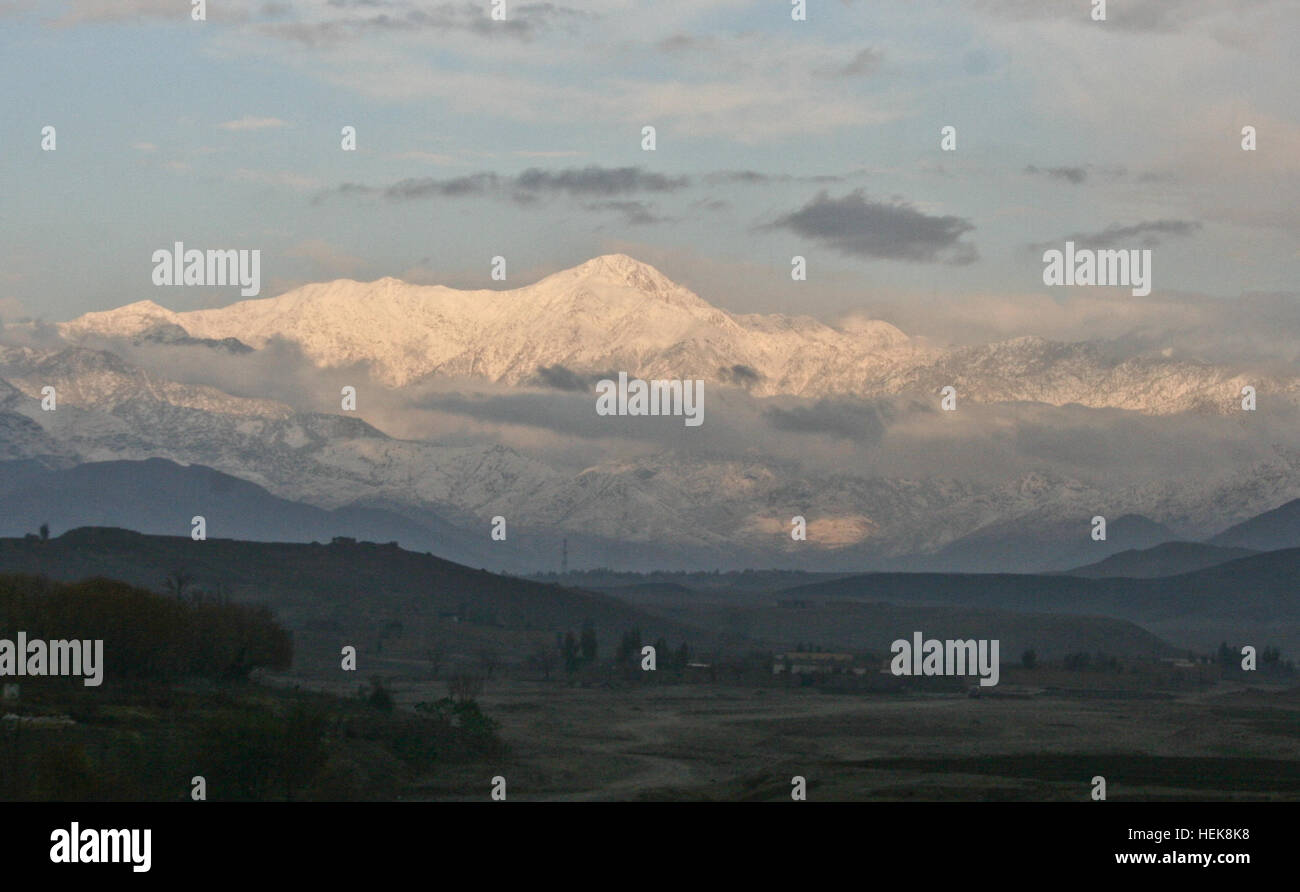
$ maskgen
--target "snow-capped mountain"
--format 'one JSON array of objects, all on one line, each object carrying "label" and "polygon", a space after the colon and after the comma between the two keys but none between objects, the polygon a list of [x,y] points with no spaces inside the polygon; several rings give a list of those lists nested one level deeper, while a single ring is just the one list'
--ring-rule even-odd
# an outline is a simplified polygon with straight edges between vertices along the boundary
[{"label": "snow-capped mountain", "polygon": [[[1020,538],[1043,560],[1054,542],[1069,544],[1093,514],[1136,515],[1195,539],[1300,496],[1300,451],[1280,445],[1257,450],[1213,480],[1177,477],[1126,485],[1039,464],[1000,475],[967,474],[954,465],[903,477],[803,465],[765,453],[761,437],[741,454],[635,449],[574,469],[492,441],[446,443],[393,437],[367,422],[363,413],[328,414],[170,379],[166,362],[147,371],[102,346],[122,341],[251,363],[273,338],[292,342],[319,368],[365,363],[396,392],[432,376],[535,389],[540,370],[565,368],[579,380],[622,370],[646,378],[698,377],[747,392],[749,411],[829,396],[908,396],[897,403],[934,416],[935,392],[951,383],[968,404],[1019,401],[1119,409],[1151,415],[1230,410],[1247,382],[1272,399],[1295,399],[1300,389],[1295,380],[1259,379],[1231,369],[1161,357],[1126,357],[1100,344],[1063,344],[1032,337],[961,349],[936,349],[883,322],[859,322],[837,328],[809,318],[728,314],[633,258],[611,254],[511,291],[469,291],[409,285],[393,279],[329,282],[218,309],[176,313],[147,300],[60,325],[66,348],[0,347],[0,459],[30,459],[60,469],[81,462],[159,458],[209,467],[259,485],[278,497],[330,510],[365,504],[423,521],[424,513],[485,538],[491,517],[508,517],[513,542],[533,536],[536,555],[561,536],[591,543],[611,565],[633,550],[706,566],[779,564],[821,566],[835,554],[846,569],[951,547],[981,553],[981,537]],[[792,541],[789,524],[796,513],[807,518],[808,542]],[[46,386],[57,388],[58,411],[43,411],[39,401]],[[732,400],[713,398],[711,411],[726,413]],[[1019,407],[992,422],[1015,426]]]},{"label": "snow-capped mountain", "polygon": [[74,343],[91,335],[113,338],[193,338],[205,342],[261,347],[274,338],[293,342],[320,368],[368,363],[380,381],[397,388],[433,375],[517,385],[535,382],[541,369],[559,367],[588,376],[623,370],[642,378],[698,378],[724,384],[743,384],[755,396],[879,396],[912,393],[930,396],[950,384],[965,398],[981,402],[1024,401],[1120,408],[1151,414],[1230,410],[1245,384],[1293,403],[1300,402],[1300,379],[1258,379],[1212,365],[1162,357],[1110,358],[1095,345],[1058,343],[1031,336],[986,346],[946,350],[933,348],[882,321],[859,321],[837,328],[808,317],[732,314],[711,305],[650,266],[625,255],[606,255],[517,289],[465,291],[439,286],[416,286],[389,277],[368,283],[344,280],[308,285],[275,297],[242,301],[219,309],[173,312],[149,300],[85,315],[59,326],[63,336]]},{"label": "snow-capped mountain", "polygon": [[[1113,517],[1132,512],[1156,519],[1194,538],[1300,495],[1300,451],[1286,451],[1217,483],[1158,484],[1103,490],[1063,476],[1031,471],[1009,480],[972,480],[938,476],[908,479],[812,471],[760,455],[741,458],[663,454],[605,460],[573,474],[500,445],[454,446],[392,438],[357,417],[301,412],[270,400],[250,400],[161,379],[103,351],[71,348],[55,351],[8,349],[0,356],[0,458],[37,459],[61,468],[77,462],[163,458],[185,464],[205,465],[262,486],[277,496],[331,509],[357,504],[384,505],[413,512],[428,510],[466,530],[488,531],[488,518],[502,514],[519,534],[600,538],[604,542],[706,553],[716,564],[764,561],[805,562],[838,550],[847,567],[874,558],[933,551],[990,526],[1031,529],[1057,525],[1086,531],[1086,521],[1102,504]],[[794,513],[808,518],[808,545],[793,542],[788,531]],[[53,382],[60,394],[57,412],[40,409],[41,387]]]}]

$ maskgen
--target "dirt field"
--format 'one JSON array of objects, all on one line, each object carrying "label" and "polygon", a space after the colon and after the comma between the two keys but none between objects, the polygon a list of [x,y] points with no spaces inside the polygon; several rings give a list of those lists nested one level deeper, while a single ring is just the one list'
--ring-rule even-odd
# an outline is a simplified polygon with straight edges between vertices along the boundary
[{"label": "dirt field", "polygon": [[[512,753],[497,766],[447,767],[421,793],[431,799],[485,799],[493,775],[506,777],[509,800],[789,800],[792,776],[806,777],[809,800],[1089,800],[1094,775],[1106,777],[1108,799],[1300,799],[1300,689],[1249,689],[1225,683],[1205,691],[1152,698],[1123,691],[970,698],[964,695],[845,695],[797,689],[688,685],[613,689],[516,680],[491,682],[479,699],[486,713],[499,721]],[[394,687],[399,706],[444,695],[442,684],[411,682]]]}]

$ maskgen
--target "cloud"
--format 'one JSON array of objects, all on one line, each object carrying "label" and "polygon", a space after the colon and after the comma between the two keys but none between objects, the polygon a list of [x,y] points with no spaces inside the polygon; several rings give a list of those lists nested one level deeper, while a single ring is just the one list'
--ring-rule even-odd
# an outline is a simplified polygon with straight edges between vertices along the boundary
[{"label": "cloud", "polygon": [[865,445],[879,443],[885,434],[886,422],[880,410],[875,405],[848,400],[821,399],[811,404],[799,405],[790,408],[770,407],[764,411],[763,418],[772,427],[778,430],[812,435],[827,434]]},{"label": "cloud", "polygon": [[[191,22],[190,3],[178,3],[173,0],[75,0],[65,5],[65,10],[51,23],[57,27],[65,27],[121,21],[141,21],[147,19],[157,19],[186,25]],[[238,0],[210,4],[207,14],[211,22],[243,22],[249,19],[249,4]]]},{"label": "cloud", "polygon": [[762,381],[763,375],[750,366],[742,364],[736,364],[729,367],[718,368],[718,377],[724,383],[736,386],[748,388]]},{"label": "cloud", "polygon": [[565,391],[584,392],[591,389],[592,381],[591,376],[582,376],[562,365],[557,364],[538,368],[534,383],[552,389]]},{"label": "cloud", "polygon": [[224,122],[218,125],[219,128],[231,131],[237,131],[256,130],[286,127],[288,123],[278,118],[272,117],[262,117],[246,116],[239,119]]},{"label": "cloud", "polygon": [[[1023,172],[1028,175],[1040,175],[1078,185],[1083,184],[1095,175],[1100,176],[1111,183],[1134,179],[1130,177],[1127,168],[1122,165],[1097,165],[1091,164],[1043,168],[1030,164],[1025,167]],[[1154,183],[1171,180],[1171,176],[1166,173],[1144,172],[1135,177],[1137,183]]]},{"label": "cloud", "polygon": [[724,185],[732,184],[751,185],[764,185],[774,183],[803,182],[822,183],[841,182],[849,179],[857,173],[810,175],[771,174],[750,170],[725,170],[710,173],[704,176],[704,181],[711,184]]},{"label": "cloud", "polygon": [[[393,200],[411,200],[435,197],[509,196],[518,203],[529,203],[544,195],[565,195],[573,197],[622,196],[638,192],[667,193],[685,188],[691,183],[687,176],[670,176],[635,166],[612,168],[591,165],[586,167],[554,170],[530,168],[513,177],[486,171],[452,178],[421,177],[404,179],[385,187],[375,187],[354,183],[344,183],[329,192],[341,195],[380,195]],[[636,222],[651,222],[647,207],[635,208],[629,202],[626,206],[597,208],[619,210],[638,218]],[[319,193],[313,200],[318,203],[327,193]]]},{"label": "cloud", "polygon": [[870,48],[864,48],[856,53],[850,60],[844,63],[818,68],[816,73],[830,77],[842,78],[868,76],[875,73],[879,70],[883,57],[880,51]]},{"label": "cloud", "polygon": [[1197,221],[1166,219],[1127,225],[1113,224],[1098,232],[1077,232],[1064,236],[1053,242],[1034,243],[1028,247],[1035,252],[1072,240],[1079,247],[1113,247],[1129,242],[1136,242],[1145,247],[1159,245],[1164,237],[1184,237],[1190,235],[1201,228],[1201,223]]},{"label": "cloud", "polygon": [[652,205],[644,202],[631,200],[606,201],[589,204],[584,206],[587,210],[599,212],[604,211],[615,211],[622,214],[624,224],[630,226],[649,225],[667,222],[673,222],[676,218],[661,216],[655,213]]},{"label": "cloud", "polygon": [[1091,17],[1091,4],[1067,0],[972,0],[975,9],[1014,21],[1044,20],[1072,23],[1085,27],[1100,27],[1118,32],[1157,33],[1173,33],[1205,29],[1214,39],[1229,43],[1239,36],[1237,32],[1225,31],[1215,26],[1226,20],[1235,24],[1263,18],[1267,12],[1293,10],[1293,0],[1144,0],[1134,3],[1112,3],[1108,5],[1105,23],[1094,22]]},{"label": "cloud", "polygon": [[1087,178],[1087,170],[1082,167],[1058,167],[1042,169],[1030,164],[1025,169],[1026,174],[1043,174],[1051,178],[1063,180],[1075,185],[1082,184]]},{"label": "cloud", "polygon": [[415,199],[438,196],[445,197],[456,197],[485,194],[499,186],[500,179],[496,174],[486,172],[441,180],[429,177],[405,179],[391,185],[383,190],[385,197],[392,199]]},{"label": "cloud", "polygon": [[572,30],[576,25],[600,19],[597,14],[546,2],[540,3],[508,4],[506,18],[500,20],[490,17],[488,4],[467,2],[433,5],[391,0],[329,0],[329,10],[317,9],[317,19],[263,24],[260,28],[268,35],[314,48],[334,44],[369,33],[390,33],[407,35],[420,32],[463,35],[468,34],[486,38],[506,37],[525,42],[550,29]]},{"label": "cloud", "polygon": [[621,195],[639,191],[656,192],[671,192],[685,187],[690,183],[686,176],[671,177],[655,172],[648,172],[639,167],[606,168],[592,165],[581,169],[575,168],[553,171],[531,168],[520,174],[514,181],[514,188],[526,192],[561,192],[575,196],[598,195]]},{"label": "cloud", "polygon": [[930,216],[901,201],[882,202],[869,199],[860,188],[840,198],[832,198],[824,190],[800,209],[782,216],[765,228],[787,228],[802,236],[821,241],[840,253],[852,256],[920,262],[943,262],[958,264],[973,262],[978,256],[974,246],[959,241],[962,235],[976,228],[967,220],[954,216]]}]

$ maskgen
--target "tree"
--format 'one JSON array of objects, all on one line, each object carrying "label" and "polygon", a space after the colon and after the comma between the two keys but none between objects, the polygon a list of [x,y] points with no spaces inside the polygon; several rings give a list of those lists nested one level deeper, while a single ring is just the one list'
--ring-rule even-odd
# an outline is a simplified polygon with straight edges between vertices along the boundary
[{"label": "tree", "polygon": [[677,650],[674,661],[675,669],[684,670],[690,662],[692,655],[692,650],[685,641]]},{"label": "tree", "polygon": [[626,664],[629,660],[639,658],[642,647],[642,636],[639,628],[634,628],[623,633],[617,653],[617,663]]},{"label": "tree", "polygon": [[381,678],[376,676],[371,679],[372,688],[367,702],[372,707],[385,712],[391,712],[395,706],[391,695],[386,688]]},{"label": "tree", "polygon": [[566,672],[571,673],[575,671],[577,667],[579,659],[579,648],[577,639],[572,631],[568,630],[564,636],[561,647],[561,655],[563,659]]},{"label": "tree", "polygon": [[551,673],[555,666],[556,656],[554,652],[549,648],[543,645],[538,645],[529,658],[530,664],[543,673],[544,679],[549,681]]},{"label": "tree", "polygon": [[671,660],[672,656],[666,638],[661,637],[654,643],[657,664],[660,669],[667,670],[671,668]]},{"label": "tree", "polygon": [[584,622],[581,632],[580,643],[582,660],[587,663],[594,663],[597,657],[598,645],[595,629],[590,620]]},{"label": "tree", "polygon": [[462,673],[459,673],[450,677],[447,682],[449,697],[455,703],[463,703],[475,700],[482,689],[482,681],[480,677]]},{"label": "tree", "polygon": [[49,537],[49,527],[48,523],[42,523],[39,528],[39,533],[41,541],[44,542],[48,541]]},{"label": "tree", "polygon": [[431,639],[426,648],[426,658],[430,664],[431,672],[432,677],[436,679],[439,675],[445,658],[445,648],[441,641],[437,639]]},{"label": "tree", "polygon": [[195,581],[194,575],[182,567],[174,570],[165,578],[165,586],[167,591],[178,599],[183,599],[186,593]]}]

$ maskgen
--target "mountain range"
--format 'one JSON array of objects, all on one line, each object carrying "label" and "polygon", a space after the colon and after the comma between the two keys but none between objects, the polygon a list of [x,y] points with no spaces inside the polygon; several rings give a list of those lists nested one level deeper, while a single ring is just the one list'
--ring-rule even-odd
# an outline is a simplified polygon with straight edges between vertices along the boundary
[{"label": "mountain range", "polygon": [[[515,571],[556,568],[566,539],[573,567],[697,569],[786,566],[830,570],[1066,571],[1124,551],[1176,540],[1201,540],[1300,497],[1300,451],[1290,442],[1263,443],[1258,459],[1225,461],[1222,474],[1123,483],[1040,463],[1007,476],[950,467],[904,474],[804,462],[766,450],[760,432],[726,450],[639,446],[575,466],[506,436],[392,436],[361,412],[322,412],[303,401],[259,395],[279,392],[253,362],[275,344],[289,344],[320,371],[364,367],[396,398],[432,385],[522,396],[589,393],[593,380],[620,370],[644,378],[705,378],[712,418],[740,407],[796,430],[834,399],[901,399],[880,413],[933,423],[940,386],[955,385],[964,405],[1008,406],[1010,425],[1026,405],[1094,412],[1100,428],[1131,417],[1162,425],[1190,417],[1231,417],[1245,381],[1279,407],[1300,399],[1300,378],[1268,378],[1237,369],[1160,356],[1125,356],[1111,344],[1060,344],[1033,337],[976,347],[940,348],[878,320],[831,325],[806,317],[739,315],[715,307],[653,268],[623,255],[607,255],[517,289],[469,291],[383,279],[368,284],[342,279],[214,309],[174,312],[146,300],[58,324],[56,339],[0,347],[0,461],[23,462],[54,475],[9,491],[13,532],[33,528],[46,487],[67,518],[40,517],[61,529],[102,522],[168,533],[194,513],[227,517],[232,536],[305,540],[341,535],[394,541],[424,551],[435,541],[459,561]],[[257,498],[235,486],[224,504],[204,485],[215,472],[262,488]],[[220,357],[248,378],[239,389],[203,372]],[[145,476],[118,463],[154,460],[199,468],[193,481],[166,465],[149,465]],[[93,484],[121,498],[76,505],[78,488]],[[1100,512],[1112,519],[1107,542],[1091,541],[1088,520]],[[808,541],[791,540],[791,518],[807,517]],[[506,543],[489,539],[492,517],[510,525]],[[57,391],[57,411],[44,411],[40,400],[49,385]],[[174,497],[173,509],[131,509],[130,501],[157,506]],[[146,362],[149,349],[168,350],[166,362]],[[186,375],[166,363],[186,356]]]},{"label": "mountain range", "polygon": [[441,286],[412,285],[390,277],[366,283],[346,279],[303,286],[276,297],[241,301],[221,308],[173,312],[148,299],[108,311],[88,313],[57,327],[71,343],[89,336],[184,339],[261,348],[275,338],[294,343],[320,368],[368,363],[383,382],[397,388],[435,375],[517,385],[538,381],[539,370],[561,368],[589,376],[621,369],[644,379],[729,378],[761,396],[934,394],[948,384],[976,402],[1030,401],[1128,409],[1157,415],[1193,410],[1226,412],[1236,405],[1246,383],[1293,404],[1300,403],[1300,376],[1261,379],[1209,364],[1165,356],[1110,358],[1098,344],[1054,342],[1031,335],[985,346],[939,349],[882,321],[856,319],[836,327],[805,316],[733,314],[712,305],[652,267],[624,254],[603,255],[518,289],[464,291]]}]

